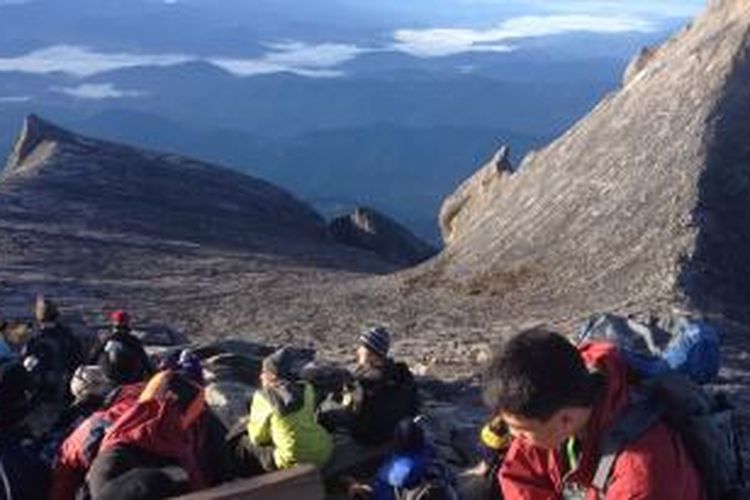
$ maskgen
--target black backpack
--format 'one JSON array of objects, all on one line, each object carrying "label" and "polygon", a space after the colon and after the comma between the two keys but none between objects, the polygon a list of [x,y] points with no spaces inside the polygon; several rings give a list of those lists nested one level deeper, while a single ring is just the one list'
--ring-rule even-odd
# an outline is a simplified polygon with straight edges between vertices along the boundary
[{"label": "black backpack", "polygon": [[607,488],[613,466],[619,454],[627,445],[640,437],[657,422],[663,421],[679,434],[700,475],[709,500],[737,500],[750,498],[746,489],[742,459],[742,440],[732,407],[723,393],[711,394],[685,376],[675,373],[668,374],[642,380],[633,393],[630,404],[623,413],[605,433],[601,445],[599,462],[596,469],[593,484],[603,495]]}]

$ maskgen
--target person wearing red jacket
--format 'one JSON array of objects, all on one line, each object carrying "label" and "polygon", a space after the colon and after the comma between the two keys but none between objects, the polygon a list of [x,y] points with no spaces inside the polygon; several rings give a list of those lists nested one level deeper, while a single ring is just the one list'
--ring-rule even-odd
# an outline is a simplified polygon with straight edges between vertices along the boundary
[{"label": "person wearing red jacket", "polygon": [[86,484],[93,499],[104,500],[125,498],[150,500],[169,497],[209,487],[221,479],[222,470],[218,470],[225,462],[223,448],[225,431],[205,403],[203,387],[180,370],[167,370],[158,373],[148,382],[135,404],[116,420],[103,439],[99,454],[92,464],[86,477]]},{"label": "person wearing red jacket", "polygon": [[561,500],[565,498],[580,498],[590,500],[704,500],[705,494],[700,476],[679,435],[663,423],[658,423],[628,445],[618,454],[605,490],[601,491],[592,484],[599,457],[601,441],[607,430],[630,403],[629,369],[612,344],[592,343],[577,348],[556,332],[540,327],[520,333],[501,345],[485,371],[484,400],[506,423],[514,437],[498,476],[505,500]]},{"label": "person wearing red jacket", "polygon": [[136,383],[119,388],[109,396],[102,409],[94,413],[81,423],[63,442],[54,460],[52,474],[52,483],[49,496],[50,500],[74,500],[78,491],[84,484],[85,475],[98,453],[99,448],[107,430],[111,427],[114,422],[137,402],[145,383]]}]

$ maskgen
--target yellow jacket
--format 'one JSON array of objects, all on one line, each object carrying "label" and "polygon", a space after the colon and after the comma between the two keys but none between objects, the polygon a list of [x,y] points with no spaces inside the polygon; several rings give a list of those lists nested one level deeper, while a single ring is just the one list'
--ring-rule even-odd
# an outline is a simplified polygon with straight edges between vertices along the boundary
[{"label": "yellow jacket", "polygon": [[274,459],[276,466],[280,469],[288,468],[300,463],[311,463],[319,467],[324,465],[332,455],[333,443],[332,438],[324,428],[318,424],[315,418],[315,396],[313,387],[309,384],[282,381],[270,388],[256,391],[252,399],[248,427],[248,434],[253,446],[274,446]]}]

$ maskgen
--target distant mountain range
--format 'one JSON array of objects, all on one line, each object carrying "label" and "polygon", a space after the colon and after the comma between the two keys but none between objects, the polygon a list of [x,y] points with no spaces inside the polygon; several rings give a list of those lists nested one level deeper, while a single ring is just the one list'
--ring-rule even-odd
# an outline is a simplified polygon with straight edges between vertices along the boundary
[{"label": "distant mountain range", "polygon": [[[398,218],[419,234],[438,243],[437,216],[440,201],[503,143],[510,144],[516,160],[562,133],[606,94],[617,87],[629,56],[643,45],[660,41],[679,20],[664,21],[656,30],[612,33],[569,32],[523,39],[512,52],[470,51],[437,57],[422,57],[392,48],[395,29],[426,29],[443,25],[491,27],[503,19],[541,10],[521,2],[488,3],[465,8],[447,2],[438,10],[428,2],[365,2],[345,0],[293,2],[289,0],[180,0],[171,3],[160,0],[31,0],[0,4],[0,156],[6,155],[24,116],[34,112],[77,130],[139,146],[181,152],[268,179],[288,188],[330,216],[364,203]],[[220,66],[217,58],[241,59],[244,69],[276,63],[278,72],[247,77]],[[63,59],[80,71],[85,66],[120,59],[128,62],[83,74],[42,69]],[[291,73],[300,59],[310,66],[318,79]],[[25,57],[23,65],[7,63],[15,57]],[[161,57],[176,59],[170,64],[155,63]]]}]

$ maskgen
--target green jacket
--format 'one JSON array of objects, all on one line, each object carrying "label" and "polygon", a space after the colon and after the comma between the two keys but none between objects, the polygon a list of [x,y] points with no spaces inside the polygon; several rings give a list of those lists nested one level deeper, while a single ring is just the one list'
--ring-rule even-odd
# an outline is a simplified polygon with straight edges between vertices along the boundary
[{"label": "green jacket", "polygon": [[311,463],[319,467],[323,466],[331,456],[333,447],[332,438],[324,428],[317,423],[315,416],[315,396],[313,387],[308,383],[282,381],[270,388],[256,391],[252,399],[248,429],[249,438],[254,446],[274,446],[274,459],[276,466],[280,469],[288,468],[300,463]]}]

